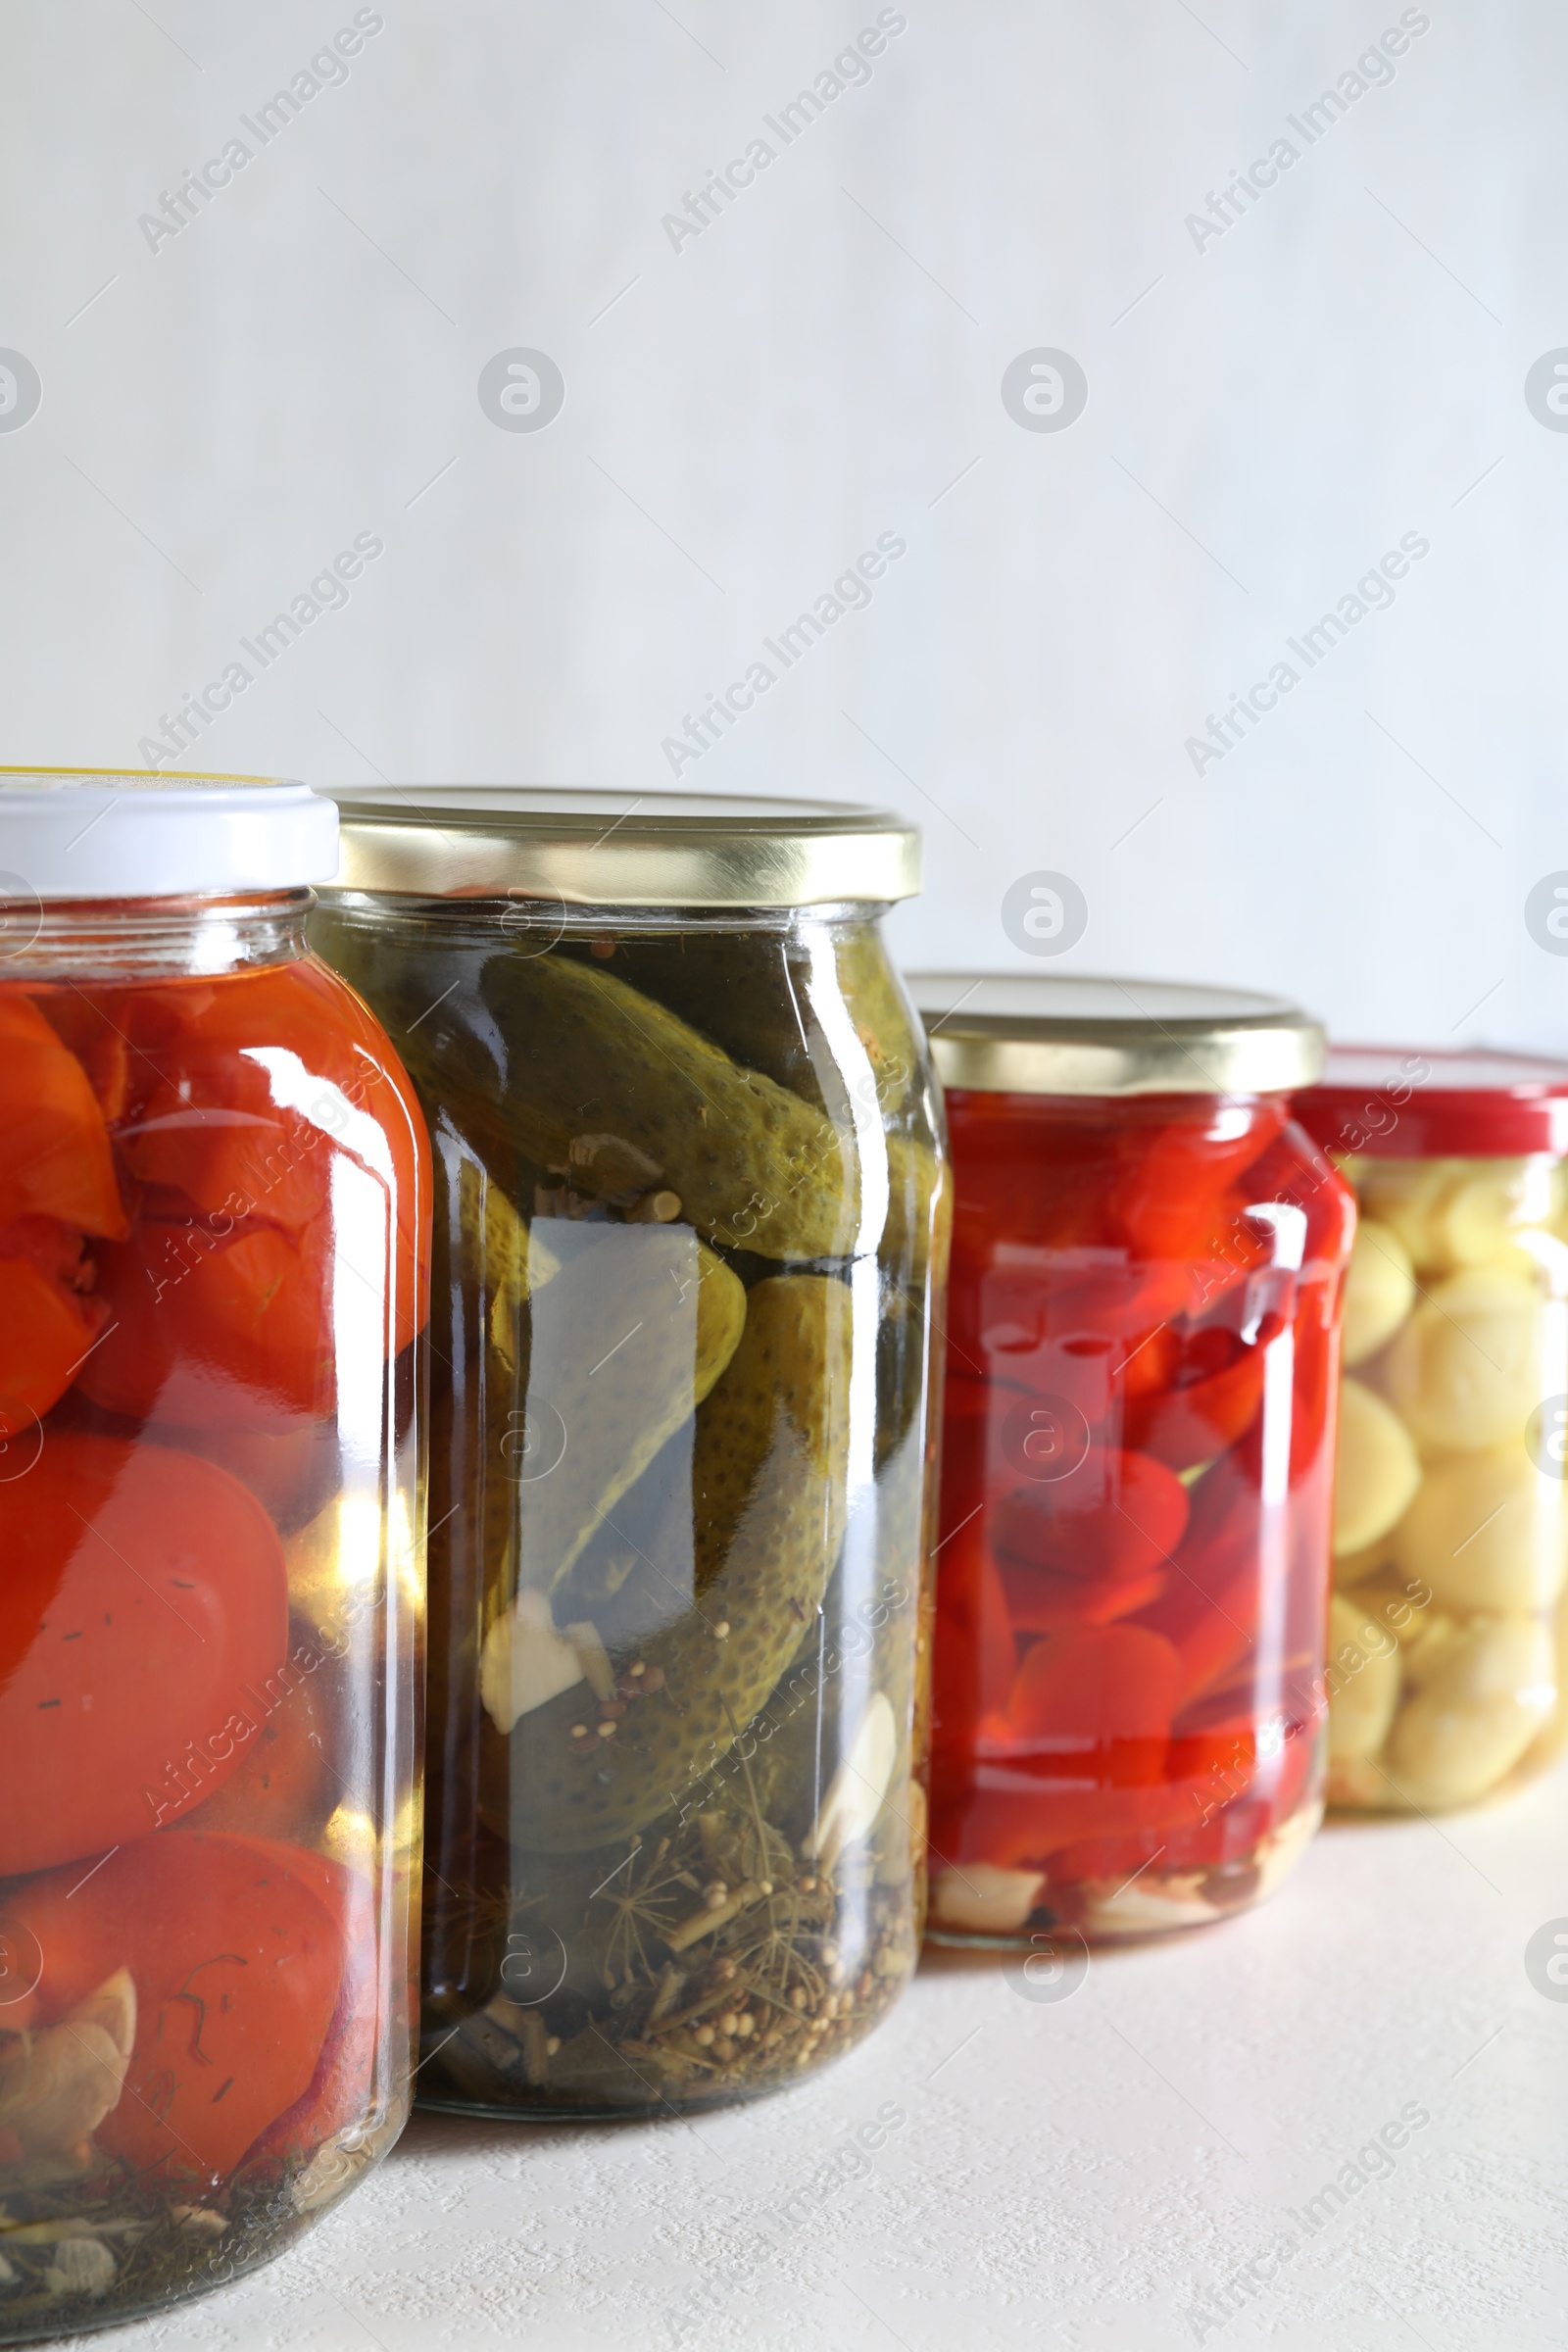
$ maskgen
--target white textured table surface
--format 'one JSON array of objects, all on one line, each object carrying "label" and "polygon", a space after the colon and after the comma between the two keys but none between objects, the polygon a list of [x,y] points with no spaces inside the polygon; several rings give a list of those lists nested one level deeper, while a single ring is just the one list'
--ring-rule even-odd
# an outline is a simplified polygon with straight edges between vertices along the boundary
[{"label": "white textured table surface", "polygon": [[340,2352],[524,2344],[552,2352],[676,2346],[926,2352],[1064,2345],[1105,2352],[1267,2345],[1283,2352],[1532,2352],[1568,2343],[1568,1997],[1526,1948],[1548,1922],[1568,1930],[1568,1768],[1505,1807],[1455,1821],[1331,1829],[1273,1903],[1247,1918],[1174,1942],[1102,1957],[1064,2000],[1028,1999],[993,1962],[930,1954],[903,2003],[861,2052],[793,2094],[688,2125],[511,2129],[419,2116],[379,2173],[295,2250],[250,2281],[161,2321],[82,2340],[129,2351]]}]

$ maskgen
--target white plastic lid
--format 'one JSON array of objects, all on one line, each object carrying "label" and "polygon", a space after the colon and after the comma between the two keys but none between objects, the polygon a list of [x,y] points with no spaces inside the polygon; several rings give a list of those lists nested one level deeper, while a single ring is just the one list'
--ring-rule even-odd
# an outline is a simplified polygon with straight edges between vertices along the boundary
[{"label": "white plastic lid", "polygon": [[129,774],[82,769],[29,771],[0,767],[0,902],[164,898],[287,889],[330,880],[336,870],[338,820],[335,805],[298,782],[255,777]]}]

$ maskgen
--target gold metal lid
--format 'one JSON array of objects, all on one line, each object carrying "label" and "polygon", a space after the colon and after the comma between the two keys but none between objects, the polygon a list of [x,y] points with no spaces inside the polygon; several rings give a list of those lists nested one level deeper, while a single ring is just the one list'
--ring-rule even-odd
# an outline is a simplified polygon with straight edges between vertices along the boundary
[{"label": "gold metal lid", "polygon": [[948,1087],[989,1092],[1102,1097],[1184,1093],[1226,1095],[1286,1092],[1315,1082],[1323,1066],[1325,1043],[1322,1027],[1286,1001],[1258,994],[1195,984],[1041,974],[924,974],[906,975],[906,984],[925,1022],[938,1074]]},{"label": "gold metal lid", "polygon": [[909,897],[921,886],[919,830],[888,810],[823,802],[473,786],[385,785],[334,792],[341,815],[341,859],[334,888],[354,892],[426,898],[522,897],[603,907],[786,907],[832,903],[884,903]]}]

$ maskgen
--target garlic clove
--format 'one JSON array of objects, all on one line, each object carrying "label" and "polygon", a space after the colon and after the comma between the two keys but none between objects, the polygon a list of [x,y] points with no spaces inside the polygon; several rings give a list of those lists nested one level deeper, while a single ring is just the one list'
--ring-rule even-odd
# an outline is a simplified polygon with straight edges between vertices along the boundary
[{"label": "garlic clove", "polygon": [[615,1675],[598,1629],[591,1621],[578,1621],[564,1628],[564,1637],[576,1655],[581,1673],[588,1681],[597,1698],[602,1701],[611,1699],[614,1694]]},{"label": "garlic clove", "polygon": [[45,2180],[88,2161],[91,2133],[120,2101],[134,2040],[137,1993],[128,1971],[122,1967],[56,2024],[23,2034],[0,2058],[0,2125],[21,2143],[24,2167]]},{"label": "garlic clove", "polygon": [[831,1866],[845,1848],[864,1837],[879,1813],[891,1779],[898,1748],[898,1732],[892,1704],[884,1692],[873,1693],[854,1740],[833,1777],[815,1823],[801,1848],[806,1857]]},{"label": "garlic clove", "polygon": [[932,1924],[949,1929],[982,1935],[1007,1933],[1020,1929],[1029,1917],[1044,1882],[1044,1872],[1006,1868],[977,1860],[945,1869],[932,1883]]},{"label": "garlic clove", "polygon": [[584,1664],[577,1648],[556,1631],[547,1594],[524,1587],[512,1609],[496,1619],[485,1639],[480,1659],[479,1685],[482,1703],[499,1733],[509,1734],[519,1719],[584,1679]]}]

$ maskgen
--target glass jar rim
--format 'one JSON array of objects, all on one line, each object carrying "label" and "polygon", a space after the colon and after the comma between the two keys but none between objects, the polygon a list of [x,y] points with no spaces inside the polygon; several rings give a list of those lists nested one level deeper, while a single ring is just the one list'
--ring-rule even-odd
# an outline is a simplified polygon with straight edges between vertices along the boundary
[{"label": "glass jar rim", "polygon": [[534,898],[563,905],[613,907],[791,907],[830,903],[884,904],[912,896],[920,886],[919,829],[885,808],[822,801],[501,786],[410,784],[350,788],[334,793],[342,825],[337,888],[372,895],[424,898]]},{"label": "glass jar rim", "polygon": [[946,1087],[980,1092],[1106,1098],[1176,1094],[1217,1096],[1288,1093],[1313,1081],[1321,1070],[1326,1042],[1320,1024],[1282,998],[1202,984],[1077,974],[926,972],[906,975],[906,984],[925,1024],[935,1065]]},{"label": "glass jar rim", "polygon": [[296,960],[310,952],[304,925],[318,899],[312,887],[130,898],[40,899],[28,904],[0,900],[0,988],[13,984],[27,990],[64,986],[120,987],[220,974]]}]

